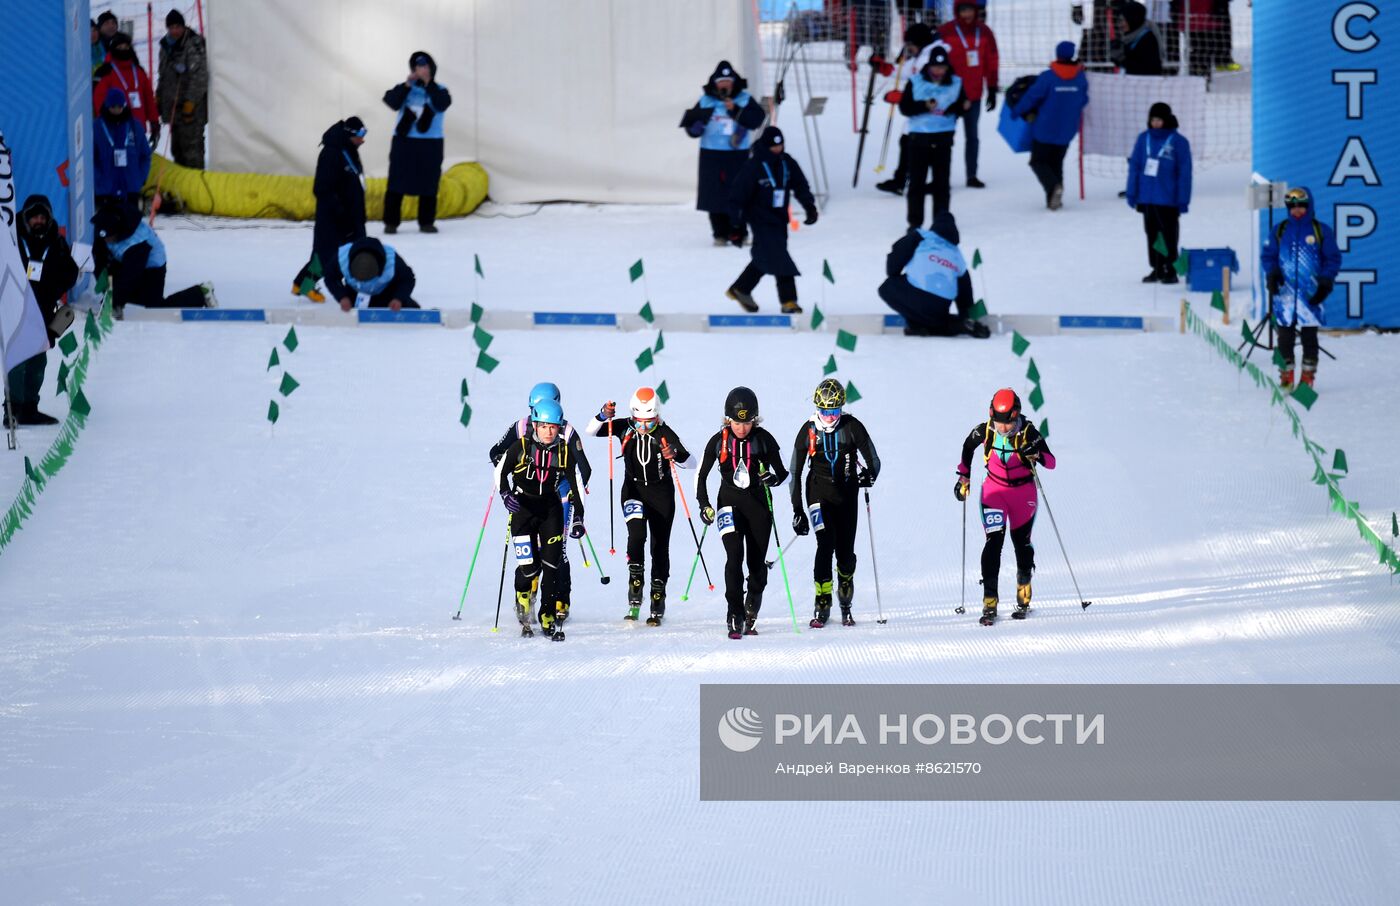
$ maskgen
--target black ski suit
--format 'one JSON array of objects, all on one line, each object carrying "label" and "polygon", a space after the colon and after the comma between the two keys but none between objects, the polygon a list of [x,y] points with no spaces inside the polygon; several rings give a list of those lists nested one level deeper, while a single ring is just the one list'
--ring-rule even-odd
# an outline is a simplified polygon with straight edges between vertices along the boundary
[{"label": "black ski suit", "polygon": [[856,567],[855,542],[859,513],[858,452],[872,481],[879,476],[880,461],[866,428],[855,416],[843,413],[830,431],[823,430],[816,414],[798,430],[792,453],[790,492],[794,515],[804,512],[802,476],[804,465],[811,463],[806,480],[806,512],[811,532],[815,534],[816,552],[813,573],[817,595],[830,594],[832,589],[832,561],[834,553],[838,570],[845,582],[850,583]]},{"label": "black ski suit", "polygon": [[[570,524],[583,520],[582,495],[570,443],[561,433],[554,443],[547,446],[538,442],[531,432],[508,447],[498,465],[498,491],[503,495],[514,495],[521,509],[510,515],[509,526],[517,563],[514,584],[516,592],[530,592],[535,576],[540,576],[541,611],[552,604],[558,617],[565,615],[569,606],[571,585],[564,533]],[[565,514],[564,499],[570,507]]]},{"label": "black ski suit", "polygon": [[[621,487],[621,503],[627,534],[627,558],[629,566],[644,564],[648,533],[651,539],[652,581],[667,582],[670,574],[669,544],[676,509],[675,490],[670,463],[662,454],[662,441],[672,451],[677,466],[688,462],[692,458],[670,425],[660,424],[652,432],[637,432],[629,418],[616,418],[611,421],[612,435],[621,441],[620,457],[624,460],[624,474]],[[585,429],[592,436],[599,437],[608,435],[608,422],[595,417]]]},{"label": "black ski suit", "polygon": [[[775,438],[756,424],[746,439],[736,438],[727,426],[707,441],[696,483],[696,498],[701,511],[711,506],[706,482],[711,469],[718,465],[720,481],[716,519],[726,553],[725,592],[730,618],[757,617],[768,578],[766,556],[770,535],[773,529],[770,487],[781,485],[788,473],[781,460],[781,450]],[[747,554],[748,586],[746,595],[744,561]],[[760,466],[768,474],[760,478]],[[743,477],[735,483],[736,471]]]}]

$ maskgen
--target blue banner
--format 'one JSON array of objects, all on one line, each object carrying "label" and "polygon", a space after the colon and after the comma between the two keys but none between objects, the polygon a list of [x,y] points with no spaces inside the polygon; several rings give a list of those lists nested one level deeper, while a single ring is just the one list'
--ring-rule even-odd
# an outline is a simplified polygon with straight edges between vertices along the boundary
[{"label": "blue banner", "polygon": [[[1387,3],[1388,15],[1382,15],[1381,3],[1350,0],[1272,0],[1254,5],[1253,148],[1255,173],[1267,179],[1311,189],[1317,217],[1335,230],[1343,265],[1335,290],[1325,305],[1325,326],[1356,329],[1365,325],[1400,327],[1400,244],[1383,238],[1383,228],[1400,223],[1400,126],[1380,86],[1400,75],[1400,10]],[[1261,213],[1261,235],[1288,215],[1278,209]]]}]

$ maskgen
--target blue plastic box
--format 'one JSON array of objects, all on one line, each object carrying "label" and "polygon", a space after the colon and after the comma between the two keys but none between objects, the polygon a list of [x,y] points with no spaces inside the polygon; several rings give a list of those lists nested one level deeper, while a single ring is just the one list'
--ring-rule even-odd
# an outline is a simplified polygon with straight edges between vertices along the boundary
[{"label": "blue plastic box", "polygon": [[1237,255],[1233,249],[1227,247],[1206,249],[1185,249],[1189,261],[1188,274],[1188,284],[1191,292],[1211,292],[1223,289],[1222,270],[1227,267],[1230,269],[1233,286],[1233,276],[1239,273],[1239,263]]}]

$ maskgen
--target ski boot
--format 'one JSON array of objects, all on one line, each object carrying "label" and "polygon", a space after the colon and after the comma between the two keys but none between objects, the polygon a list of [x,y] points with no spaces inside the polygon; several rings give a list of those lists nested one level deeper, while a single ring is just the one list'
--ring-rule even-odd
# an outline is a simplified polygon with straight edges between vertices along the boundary
[{"label": "ski boot", "polygon": [[550,636],[552,640],[557,642],[565,640],[565,634],[562,627],[567,618],[569,610],[569,603],[556,600],[554,607],[554,613],[552,623],[552,632]]},{"label": "ski boot", "polygon": [[875,189],[897,196],[902,196],[904,192],[904,186],[903,181],[892,178],[875,184]]},{"label": "ski boot", "polygon": [[732,640],[739,640],[743,638],[742,623],[743,618],[730,612],[727,617],[728,638]]},{"label": "ski boot", "polygon": [[1279,383],[1281,389],[1287,392],[1293,389],[1295,381],[1295,375],[1292,361],[1288,361],[1280,366]]},{"label": "ski boot", "polygon": [[517,592],[515,594],[515,611],[521,627],[521,637],[533,637],[532,618],[532,601],[530,592]]},{"label": "ski boot", "polygon": [[759,309],[758,305],[754,300],[750,293],[731,286],[726,292],[726,296],[735,301],[748,313],[756,313]]},{"label": "ski boot", "polygon": [[987,626],[991,626],[995,623],[997,614],[998,596],[984,596],[984,604],[982,614],[979,620],[980,625]]},{"label": "ski boot", "polygon": [[781,312],[785,314],[802,314],[803,310],[796,300],[780,302]]},{"label": "ski boot", "polygon": [[832,585],[831,581],[823,582],[815,582],[816,590],[814,608],[814,615],[809,624],[810,628],[822,629],[829,620],[832,603]]},{"label": "ski boot", "polygon": [[651,586],[651,612],[645,624],[651,627],[657,627],[661,625],[665,610],[665,602],[666,580],[662,579],[653,579]]},{"label": "ski boot", "polygon": [[1315,384],[1315,377],[1318,363],[1316,359],[1303,358],[1302,363],[1300,384],[1313,388]]},{"label": "ski boot", "polygon": [[1024,620],[1031,608],[1032,591],[1031,582],[1031,571],[1017,571],[1017,590],[1016,595],[1017,605],[1012,615],[1013,619]]},{"label": "ski boot", "polygon": [[855,622],[852,616],[851,611],[853,605],[854,589],[854,573],[843,573],[838,566],[837,571],[837,593],[842,619],[842,626],[854,626]]},{"label": "ski boot", "polygon": [[643,589],[643,565],[639,563],[635,564],[628,563],[628,612],[624,619],[628,621],[636,621],[639,617],[639,612],[642,601]]},{"label": "ski boot", "polygon": [[758,610],[746,607],[744,621],[743,634],[747,636],[758,634],[756,627],[757,611]]}]

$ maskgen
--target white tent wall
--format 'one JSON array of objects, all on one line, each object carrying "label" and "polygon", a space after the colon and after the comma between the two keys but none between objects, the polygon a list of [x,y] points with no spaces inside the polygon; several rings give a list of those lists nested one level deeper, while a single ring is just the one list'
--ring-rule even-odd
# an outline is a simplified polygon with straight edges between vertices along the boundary
[{"label": "white tent wall", "polygon": [[696,144],[676,126],[716,63],[727,58],[749,79],[751,93],[762,94],[761,71],[752,0],[405,0],[392,4],[367,0],[211,0],[207,4],[211,65],[211,168],[226,171],[305,175],[313,172],[321,133],[338,119],[358,114],[370,130],[362,155],[370,176],[385,175],[394,115],[380,100],[385,91],[407,75],[409,54],[424,49],[438,62],[438,80],[452,92],[454,102],[446,117],[446,164],[477,159],[489,172],[491,197],[499,202],[571,201],[673,203],[694,198]]}]

